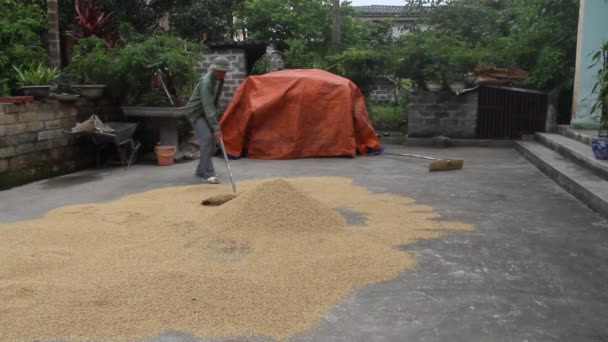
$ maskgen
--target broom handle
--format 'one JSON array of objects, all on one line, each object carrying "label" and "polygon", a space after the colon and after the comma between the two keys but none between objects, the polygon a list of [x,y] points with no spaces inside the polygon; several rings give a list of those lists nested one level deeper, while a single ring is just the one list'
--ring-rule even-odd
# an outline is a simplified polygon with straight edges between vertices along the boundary
[{"label": "broom handle", "polygon": [[439,159],[435,158],[424,156],[412,154],[408,154],[396,153],[385,152],[384,154],[389,155],[401,156],[417,158],[428,160],[437,160]]},{"label": "broom handle", "polygon": [[219,140],[221,147],[223,155],[226,165],[228,171],[229,177],[232,187],[233,191],[236,196],[237,193],[236,186],[233,180],[233,178],[231,170],[229,164],[228,159],[223,140],[223,138],[219,138]]}]

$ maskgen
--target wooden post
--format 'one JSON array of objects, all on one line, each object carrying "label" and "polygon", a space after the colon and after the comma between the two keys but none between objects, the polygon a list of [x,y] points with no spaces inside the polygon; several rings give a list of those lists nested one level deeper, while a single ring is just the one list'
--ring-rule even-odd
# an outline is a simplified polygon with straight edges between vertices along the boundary
[{"label": "wooden post", "polygon": [[333,9],[332,32],[332,42],[335,48],[337,48],[340,43],[341,37],[341,29],[340,6],[340,0],[332,0],[333,2]]},{"label": "wooden post", "polygon": [[60,37],[59,19],[58,10],[58,0],[47,0],[48,31],[48,36],[49,64],[52,66],[61,67],[61,60]]}]

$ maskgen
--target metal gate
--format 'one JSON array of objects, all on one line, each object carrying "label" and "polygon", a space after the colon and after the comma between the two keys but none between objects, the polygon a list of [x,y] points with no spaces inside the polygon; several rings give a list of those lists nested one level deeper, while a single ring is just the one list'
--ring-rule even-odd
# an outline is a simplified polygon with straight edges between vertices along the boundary
[{"label": "metal gate", "polygon": [[516,139],[521,138],[523,134],[531,134],[544,131],[545,127],[546,113],[548,104],[547,99],[547,94],[539,91],[516,88],[487,86],[479,88],[478,107],[476,130],[477,138],[488,139]]}]

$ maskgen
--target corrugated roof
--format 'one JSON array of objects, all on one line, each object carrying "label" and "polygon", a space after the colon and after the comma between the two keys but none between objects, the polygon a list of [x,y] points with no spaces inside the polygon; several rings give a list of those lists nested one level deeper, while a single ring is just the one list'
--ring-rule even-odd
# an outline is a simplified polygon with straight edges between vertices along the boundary
[{"label": "corrugated roof", "polygon": [[[360,15],[368,17],[390,17],[411,15],[413,13],[406,13],[406,6],[399,6],[377,5],[371,5],[367,6],[352,6]],[[424,10],[426,13],[432,9],[429,7],[425,7]]]},{"label": "corrugated roof", "polygon": [[405,10],[405,6],[398,6],[376,5],[370,5],[368,6],[353,6],[354,9],[363,15],[386,16],[394,16],[403,14]]}]

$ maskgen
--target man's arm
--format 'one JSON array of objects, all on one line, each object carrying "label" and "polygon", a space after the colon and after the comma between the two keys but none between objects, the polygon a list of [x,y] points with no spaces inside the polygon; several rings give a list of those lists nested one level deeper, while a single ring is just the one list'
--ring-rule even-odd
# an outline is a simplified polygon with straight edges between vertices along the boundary
[{"label": "man's arm", "polygon": [[200,92],[200,96],[202,101],[203,107],[204,112],[208,122],[211,126],[214,131],[218,129],[219,125],[217,118],[217,109],[214,102],[214,90],[212,84],[209,79],[205,78],[201,83]]}]

